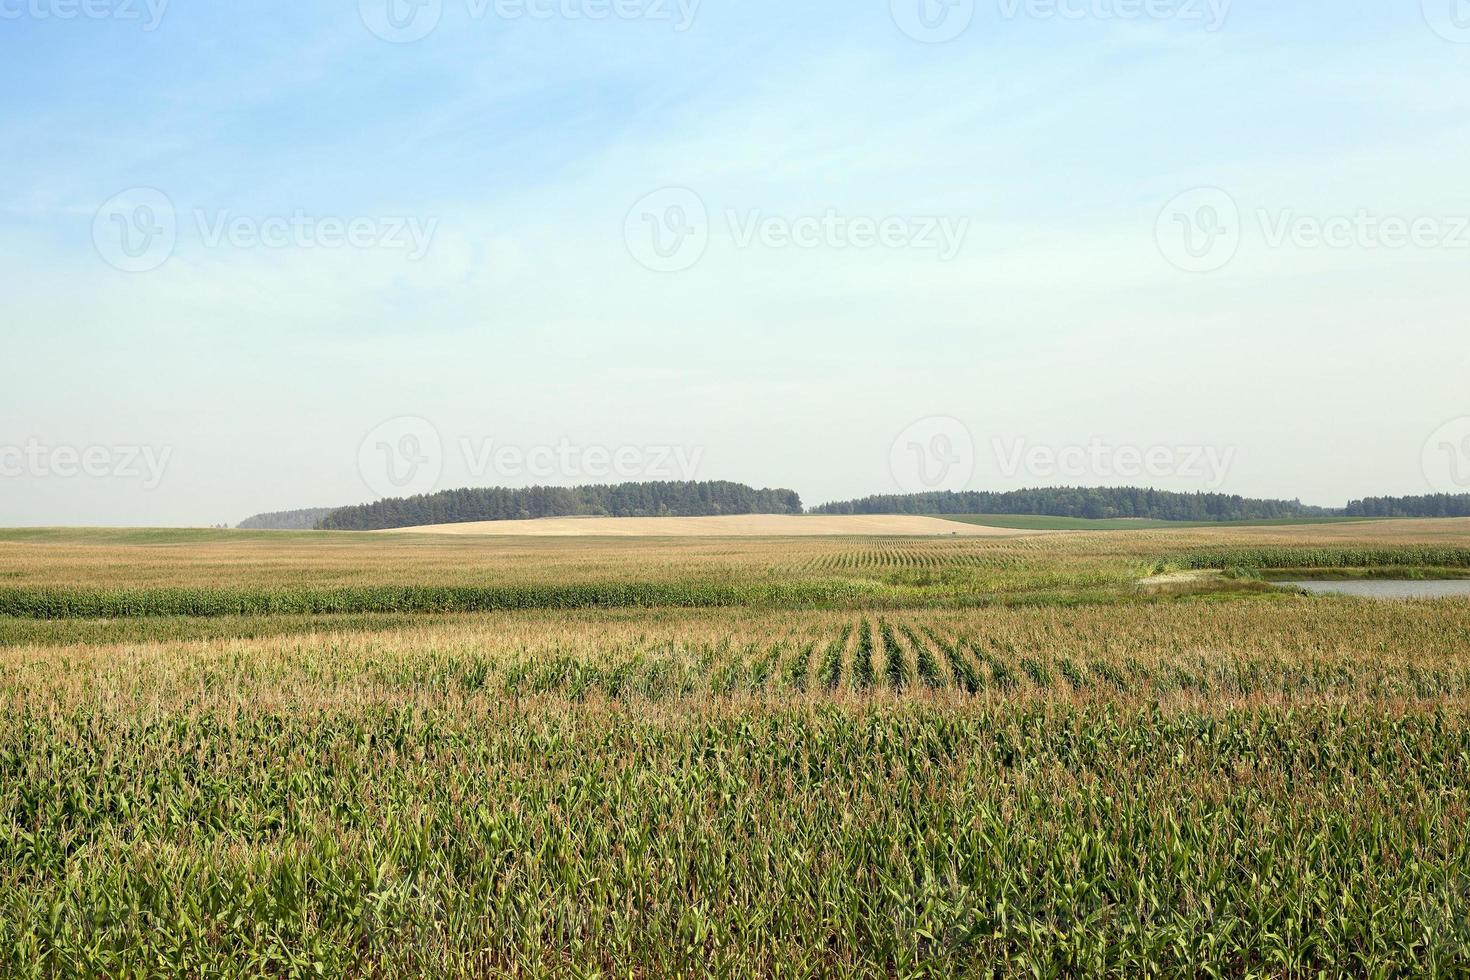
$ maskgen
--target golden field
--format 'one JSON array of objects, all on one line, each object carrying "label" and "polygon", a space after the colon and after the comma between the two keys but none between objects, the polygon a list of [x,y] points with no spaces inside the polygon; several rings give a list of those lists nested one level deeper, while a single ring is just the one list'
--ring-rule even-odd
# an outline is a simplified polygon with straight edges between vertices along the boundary
[{"label": "golden field", "polygon": [[920,516],[856,515],[840,516],[752,515],[705,517],[615,518],[577,517],[459,523],[392,530],[380,533],[528,537],[675,537],[931,536],[1010,537],[1049,532],[1017,531]]}]

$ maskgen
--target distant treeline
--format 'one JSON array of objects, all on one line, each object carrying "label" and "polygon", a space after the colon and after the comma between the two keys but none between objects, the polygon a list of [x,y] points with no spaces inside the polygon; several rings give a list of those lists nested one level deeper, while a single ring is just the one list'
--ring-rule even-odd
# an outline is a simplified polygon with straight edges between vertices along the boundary
[{"label": "distant treeline", "polygon": [[576,516],[636,517],[678,516],[683,517],[752,514],[802,514],[802,503],[797,492],[781,489],[760,490],[732,482],[654,482],[574,487],[534,487],[527,489],[487,488],[461,489],[338,509],[322,516],[314,526],[324,530],[376,530],[427,525]]},{"label": "distant treeline", "polygon": [[[238,526],[248,530],[377,530],[425,525],[574,516],[641,517],[804,513],[798,493],[782,489],[761,490],[731,482],[656,482],[598,486],[464,489],[343,508],[316,508],[256,515]],[[1322,508],[1291,500],[1256,499],[1215,493],[1180,493],[1139,488],[1089,488],[1063,487],[999,492],[942,492],[906,495],[882,495],[816,506],[810,513],[830,515],[881,514],[915,515],[982,514],[1209,522],[1250,521],[1330,517],[1397,518],[1470,517],[1470,494],[1367,498],[1349,503],[1345,508]]]},{"label": "distant treeline", "polygon": [[831,503],[814,508],[814,514],[896,514],[919,515],[968,514],[1029,515],[1099,519],[1140,519],[1182,521],[1245,521],[1334,516],[1342,512],[1306,505],[1298,501],[1254,499],[1228,495],[1207,493],[1188,494],[1137,488],[1082,488],[1063,487],[1002,492],[941,492],[905,495],[874,496],[859,500]]},{"label": "distant treeline", "polygon": [[311,508],[305,509],[259,514],[239,523],[238,528],[246,530],[312,530],[328,515],[336,508]]},{"label": "distant treeline", "polygon": [[1345,510],[1346,516],[1365,517],[1402,518],[1470,517],[1470,494],[1453,495],[1439,494],[1430,496],[1369,498],[1351,502]]}]

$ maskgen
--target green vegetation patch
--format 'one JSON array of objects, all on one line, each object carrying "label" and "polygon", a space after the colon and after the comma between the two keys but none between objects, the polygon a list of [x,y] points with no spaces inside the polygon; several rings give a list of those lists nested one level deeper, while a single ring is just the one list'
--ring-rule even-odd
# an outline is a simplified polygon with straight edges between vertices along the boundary
[{"label": "green vegetation patch", "polygon": [[169,642],[232,639],[253,639],[299,635],[412,629],[442,624],[450,620],[451,616],[424,614],[393,614],[372,613],[340,615],[267,615],[202,617],[184,616],[96,619],[55,618],[41,619],[0,615],[0,647]]},{"label": "green vegetation patch", "polygon": [[1470,570],[1470,547],[1405,547],[1383,548],[1319,547],[1293,547],[1289,548],[1239,548],[1192,552],[1170,557],[1164,564],[1187,569],[1323,570],[1332,569],[1449,569]]},{"label": "green vegetation patch", "polygon": [[654,583],[620,583],[556,586],[436,587],[422,586],[315,589],[138,589],[111,591],[58,588],[0,588],[0,616],[55,620],[136,617],[179,617],[317,615],[333,614],[482,612],[521,609],[644,608],[663,607],[713,607],[751,605],[818,605],[881,596],[882,587],[875,583],[845,582],[795,582],[775,584],[717,585]]},{"label": "green vegetation patch", "polygon": [[[501,702],[495,665],[466,652],[432,664],[313,660],[285,677],[276,661],[217,661],[181,698],[107,674],[126,698],[79,674],[59,706],[11,690],[0,725],[0,869],[0,973],[106,975],[959,976],[1460,975],[1470,969],[1470,844],[1462,831],[1470,774],[1470,729],[1439,714],[1334,706],[1175,711],[1127,700],[1132,687],[1194,684],[1190,672],[1099,663],[1044,665],[990,652],[975,660],[977,696],[956,702],[892,694],[892,676],[858,663],[872,694],[829,700],[731,699],[755,672],[715,665],[723,694],[686,701],[677,669],[658,674],[656,718],[637,691],[653,674],[568,658],[526,665],[517,675],[530,700]],[[1038,685],[1066,693],[1040,700],[1028,692]],[[261,681],[273,683],[270,702],[257,704]]]}]

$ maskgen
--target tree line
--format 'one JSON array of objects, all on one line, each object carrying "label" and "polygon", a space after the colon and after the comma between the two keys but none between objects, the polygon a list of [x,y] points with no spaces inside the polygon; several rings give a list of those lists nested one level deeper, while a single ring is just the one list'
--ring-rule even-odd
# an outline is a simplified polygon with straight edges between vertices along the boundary
[{"label": "tree line", "polygon": [[317,524],[336,508],[308,508],[303,509],[275,512],[256,515],[240,523],[237,528],[247,530],[310,530],[316,528]]},{"label": "tree line", "polygon": [[1446,493],[1426,496],[1366,498],[1349,503],[1345,511],[1346,516],[1392,518],[1421,518],[1470,517],[1470,494],[1450,495]]},{"label": "tree line", "polygon": [[1290,500],[1255,499],[1215,493],[1181,493],[1139,488],[1099,488],[1057,487],[1000,492],[938,492],[903,495],[882,495],[818,506],[812,512],[822,514],[890,514],[923,515],[965,514],[1029,515],[1097,519],[1147,519],[1156,520],[1214,522],[1322,517],[1343,513]]},{"label": "tree line", "polygon": [[320,517],[314,527],[324,530],[377,530],[428,525],[577,516],[620,517],[687,517],[750,514],[802,514],[802,501],[796,492],[783,489],[758,489],[731,482],[655,482],[573,487],[489,488],[466,488],[337,509]]},{"label": "tree line", "polygon": [[[782,489],[758,490],[744,484],[719,482],[662,482],[574,487],[471,488],[342,508],[314,508],[255,515],[238,526],[248,530],[375,530],[437,524],[575,516],[640,517],[804,513],[798,493]],[[1350,502],[1344,509],[1306,505],[1297,500],[1259,499],[1212,493],[1180,493],[1141,488],[1058,487],[1000,492],[970,491],[877,496],[820,505],[809,512],[830,515],[881,514],[912,515],[982,514],[1209,522],[1272,520],[1325,517],[1402,518],[1470,517],[1470,494],[1367,498]]]}]

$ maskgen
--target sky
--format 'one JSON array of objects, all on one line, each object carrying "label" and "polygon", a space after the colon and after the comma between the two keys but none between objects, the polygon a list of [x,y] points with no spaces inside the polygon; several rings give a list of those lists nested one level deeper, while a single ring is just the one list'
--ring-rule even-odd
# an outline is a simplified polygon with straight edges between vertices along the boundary
[{"label": "sky", "polygon": [[344,504],[451,487],[716,478],[798,490],[809,504],[876,493],[1066,485],[1138,485],[1341,503],[1367,495],[1470,491],[1470,2],[1466,0],[809,0],[334,0],[208,5],[197,0],[0,0],[0,525],[231,525],[256,512]]}]

